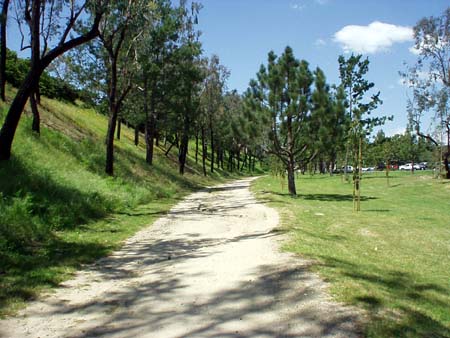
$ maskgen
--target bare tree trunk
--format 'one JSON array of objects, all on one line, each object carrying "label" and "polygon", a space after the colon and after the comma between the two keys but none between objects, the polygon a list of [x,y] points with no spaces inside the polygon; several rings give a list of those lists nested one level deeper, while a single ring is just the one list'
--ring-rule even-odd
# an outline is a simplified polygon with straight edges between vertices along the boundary
[{"label": "bare tree trunk", "polygon": [[195,149],[195,160],[196,164],[198,163],[198,159],[199,145],[199,133],[197,129],[196,133],[195,138],[196,136]]},{"label": "bare tree trunk", "polygon": [[237,161],[237,165],[236,168],[238,172],[240,169],[240,148],[239,148],[236,154]]},{"label": "bare tree trunk", "polygon": [[215,152],[214,154],[215,149],[214,144],[214,132],[212,127],[212,123],[210,123],[210,129],[211,147],[211,155],[210,170],[212,174],[214,171],[214,158]]},{"label": "bare tree trunk", "polygon": [[202,150],[202,167],[204,176],[207,176],[206,169],[206,162],[207,152],[205,136],[205,130],[203,126],[201,128],[201,132]]},{"label": "bare tree trunk", "polygon": [[120,117],[117,122],[117,135],[116,133],[117,140],[120,140],[121,136],[121,128],[122,120]]},{"label": "bare tree trunk", "polygon": [[36,97],[36,92],[33,92],[30,96],[30,105],[32,112],[33,117],[32,124],[32,131],[40,135],[40,114],[38,109],[38,105]]},{"label": "bare tree trunk", "polygon": [[248,150],[244,149],[244,158],[242,162],[242,165],[240,170],[241,170],[242,172],[245,167],[247,163],[247,151]]},{"label": "bare tree trunk", "polygon": [[134,142],[135,146],[138,146],[139,144],[139,125],[137,124],[134,129]]},{"label": "bare tree trunk", "polygon": [[[145,126],[146,155],[146,162],[150,165],[152,165],[153,158],[155,127],[155,115],[154,108],[155,106],[153,90],[149,103],[148,100],[148,86],[147,77],[144,80],[144,107],[146,119]],[[150,102],[150,108],[149,104]]]},{"label": "bare tree trunk", "polygon": [[295,174],[294,161],[293,156],[290,156],[289,161],[287,168],[288,174],[288,190],[291,195],[294,196],[296,195],[295,176]]},{"label": "bare tree trunk", "polygon": [[110,114],[108,123],[108,127],[106,141],[106,162],[105,171],[108,175],[112,176],[114,173],[113,165],[114,163],[114,137],[117,121],[118,109],[113,103],[110,108]]},{"label": "bare tree trunk", "polygon": [[359,140],[358,163],[358,177],[357,196],[357,211],[360,211],[361,209],[361,191],[362,171],[362,137],[361,135]]},{"label": "bare tree trunk", "polygon": [[181,140],[179,151],[179,172],[182,176],[183,175],[185,171],[186,160],[188,149],[188,145],[189,137],[188,132],[186,124],[189,125],[189,122],[186,121]]},{"label": "bare tree trunk", "polygon": [[170,145],[168,149],[166,150],[165,155],[167,157],[170,151],[174,145],[174,143],[170,143]]}]

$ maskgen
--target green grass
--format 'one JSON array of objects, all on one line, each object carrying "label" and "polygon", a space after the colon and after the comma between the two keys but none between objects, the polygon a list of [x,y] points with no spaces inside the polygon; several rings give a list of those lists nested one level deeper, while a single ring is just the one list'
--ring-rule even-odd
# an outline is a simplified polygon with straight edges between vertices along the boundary
[{"label": "green grass", "polygon": [[411,175],[407,173],[393,173],[389,188],[383,173],[372,173],[364,175],[362,186],[362,210],[359,214],[352,211],[352,185],[343,183],[340,176],[301,176],[296,180],[298,197],[292,198],[282,191],[279,179],[272,177],[265,177],[256,181],[253,187],[259,197],[267,201],[281,212],[284,229],[289,233],[289,239],[284,248],[314,261],[312,269],[330,283],[330,291],[337,300],[362,307],[368,312],[367,337],[450,337],[450,182],[432,179],[430,174],[419,174]]},{"label": "green grass", "polygon": [[[43,290],[57,285],[69,277],[84,264],[89,263],[119,247],[122,241],[166,212],[185,195],[201,187],[222,181],[233,176],[219,170],[206,178],[201,175],[201,169],[190,155],[185,176],[179,176],[175,148],[167,158],[162,147],[156,148],[153,167],[145,163],[145,147],[142,136],[138,148],[134,144],[134,132],[123,126],[121,141],[115,141],[115,177],[109,177],[104,174],[105,153],[104,144],[107,122],[105,117],[81,106],[71,105],[43,98],[41,110],[43,126],[40,138],[32,134],[29,113],[22,117],[13,146],[13,155],[10,161],[0,163],[0,316],[13,314],[28,300],[35,298]],[[0,102],[0,124],[3,120],[8,106]],[[13,89],[9,89],[9,99],[14,93]]]}]

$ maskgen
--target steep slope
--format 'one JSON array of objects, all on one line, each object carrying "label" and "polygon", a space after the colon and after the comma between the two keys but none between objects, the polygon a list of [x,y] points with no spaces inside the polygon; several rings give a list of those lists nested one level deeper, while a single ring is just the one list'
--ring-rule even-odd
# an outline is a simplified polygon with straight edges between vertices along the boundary
[{"label": "steep slope", "polygon": [[[219,170],[213,175],[206,178],[201,175],[201,169],[191,156],[188,160],[188,170],[184,176],[179,176],[175,147],[166,158],[164,146],[156,147],[153,167],[145,163],[145,146],[142,134],[138,146],[134,146],[134,132],[123,126],[121,140],[116,140],[115,178],[110,178],[103,173],[105,160],[104,140],[107,124],[106,117],[80,105],[71,105],[42,97],[42,131],[40,137],[32,134],[30,113],[26,111],[21,121],[13,147],[13,156],[9,162],[0,162],[0,315],[10,313],[25,300],[35,297],[41,289],[56,285],[71,275],[81,264],[89,262],[108,253],[119,245],[121,241],[166,212],[173,204],[186,194],[203,186],[224,180],[229,174]],[[8,106],[0,103],[0,123],[4,119]],[[15,92],[9,89],[9,100]]]}]

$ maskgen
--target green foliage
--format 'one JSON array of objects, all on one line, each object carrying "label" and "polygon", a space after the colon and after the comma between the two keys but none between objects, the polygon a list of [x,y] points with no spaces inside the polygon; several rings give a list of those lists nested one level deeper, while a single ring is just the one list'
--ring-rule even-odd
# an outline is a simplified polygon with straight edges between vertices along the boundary
[{"label": "green foliage", "polygon": [[[75,88],[64,81],[51,76],[48,72],[44,72],[41,76],[39,84],[40,92],[44,96],[61,100],[73,103],[79,98],[79,93]],[[27,59],[23,59],[18,57],[16,52],[7,49],[6,72],[6,79],[8,83],[17,88],[21,85],[29,71],[29,65],[30,61]]]},{"label": "green foliage", "polygon": [[296,180],[302,185],[302,191],[295,200],[282,191],[276,179],[269,176],[257,180],[253,188],[262,199],[271,201],[271,205],[281,212],[283,228],[288,232],[289,239],[284,246],[286,250],[310,259],[313,263],[312,270],[317,272],[330,283],[330,290],[335,299],[364,308],[368,315],[365,337],[450,337],[450,276],[448,216],[448,204],[449,184],[433,180],[430,174],[412,176],[407,173],[396,172],[391,174],[391,187],[386,187],[384,173],[370,173],[364,176],[365,184],[364,193],[361,197],[364,202],[362,211],[356,215],[352,209],[352,195],[348,193],[348,187],[340,182],[340,178],[323,176],[301,176]]}]

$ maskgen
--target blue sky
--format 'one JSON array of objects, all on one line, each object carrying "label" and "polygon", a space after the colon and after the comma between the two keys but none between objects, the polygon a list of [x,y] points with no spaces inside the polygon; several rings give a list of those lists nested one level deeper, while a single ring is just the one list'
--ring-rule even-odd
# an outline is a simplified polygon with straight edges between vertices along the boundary
[{"label": "blue sky", "polygon": [[329,83],[339,83],[337,56],[354,51],[369,57],[370,69],[367,77],[381,93],[383,105],[376,111],[375,115],[394,115],[394,121],[386,124],[383,128],[388,135],[403,131],[406,125],[406,89],[400,82],[399,71],[404,70],[404,61],[412,65],[417,57],[409,50],[413,45],[411,29],[424,16],[440,16],[449,5],[448,1],[438,0],[298,0],[200,0],[204,7],[201,11],[199,25],[202,32],[201,40],[206,55],[217,54],[222,62],[231,72],[227,87],[243,92],[247,87],[250,79],[255,77],[261,63],[266,63],[267,53],[273,49],[279,56],[287,44],[292,47],[297,58],[308,60],[312,69],[318,66],[324,70]]}]

